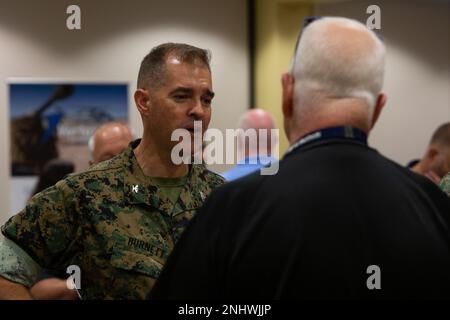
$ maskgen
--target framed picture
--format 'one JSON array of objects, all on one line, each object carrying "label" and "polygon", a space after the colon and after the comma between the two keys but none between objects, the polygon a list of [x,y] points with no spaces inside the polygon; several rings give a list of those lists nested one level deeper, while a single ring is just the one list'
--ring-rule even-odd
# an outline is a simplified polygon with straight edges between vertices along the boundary
[{"label": "framed picture", "polygon": [[50,163],[56,162],[64,164],[66,169],[71,167],[75,173],[87,169],[89,165],[90,153],[88,146],[88,141],[98,126],[111,121],[128,122],[128,83],[91,83],[59,81],[50,81],[14,80],[9,83],[10,127],[10,150],[12,190],[11,194],[12,214],[22,209],[32,194],[39,177]]}]

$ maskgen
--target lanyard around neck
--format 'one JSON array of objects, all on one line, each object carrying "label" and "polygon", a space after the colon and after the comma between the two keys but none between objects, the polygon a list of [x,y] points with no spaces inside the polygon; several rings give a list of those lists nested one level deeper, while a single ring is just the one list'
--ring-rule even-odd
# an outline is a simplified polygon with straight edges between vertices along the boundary
[{"label": "lanyard around neck", "polygon": [[334,138],[340,138],[347,139],[360,142],[367,145],[367,134],[361,130],[350,126],[337,126],[339,127],[334,127],[322,129],[308,134],[302,137],[289,148],[286,154],[287,155],[291,153],[295,150],[304,145],[312,142],[317,141]]}]

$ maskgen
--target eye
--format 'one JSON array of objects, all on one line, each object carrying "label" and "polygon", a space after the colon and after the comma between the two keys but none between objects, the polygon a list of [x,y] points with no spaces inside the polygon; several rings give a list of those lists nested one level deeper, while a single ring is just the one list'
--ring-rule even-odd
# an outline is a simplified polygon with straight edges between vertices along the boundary
[{"label": "eye", "polygon": [[183,100],[188,99],[188,96],[187,95],[179,94],[177,95],[176,95],[173,97],[177,100]]},{"label": "eye", "polygon": [[203,103],[207,105],[211,105],[212,101],[212,99],[210,98],[203,98]]}]

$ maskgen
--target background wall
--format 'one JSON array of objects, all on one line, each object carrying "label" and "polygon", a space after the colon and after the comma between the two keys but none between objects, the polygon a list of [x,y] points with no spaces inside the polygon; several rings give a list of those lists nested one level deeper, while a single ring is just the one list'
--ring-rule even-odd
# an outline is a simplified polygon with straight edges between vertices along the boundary
[{"label": "background wall", "polygon": [[288,142],[283,130],[283,117],[281,107],[281,74],[288,70],[294,50],[298,33],[305,17],[310,16],[314,14],[314,6],[312,2],[288,0],[255,0],[255,66],[254,71],[255,87],[255,106],[269,111],[274,117],[278,128],[280,128],[280,154],[283,154],[288,147]]},{"label": "background wall", "polygon": [[[0,179],[0,225],[9,217],[9,110],[7,86],[7,78],[28,78],[65,79],[73,81],[124,81],[129,83],[129,104],[130,124],[139,137],[142,132],[141,119],[131,99],[140,62],[152,47],[163,42],[184,42],[210,49],[212,53],[213,84],[216,95],[213,105],[213,115],[210,127],[222,129],[234,127],[240,114],[248,107],[249,95],[248,76],[247,3],[241,0],[214,1],[206,0],[168,0],[162,1],[140,0],[120,1],[98,0],[79,0],[75,2],[81,7],[82,30],[70,31],[66,29],[66,8],[74,1],[56,0],[24,1],[1,1],[0,2]],[[221,171],[222,167],[212,168]]]}]

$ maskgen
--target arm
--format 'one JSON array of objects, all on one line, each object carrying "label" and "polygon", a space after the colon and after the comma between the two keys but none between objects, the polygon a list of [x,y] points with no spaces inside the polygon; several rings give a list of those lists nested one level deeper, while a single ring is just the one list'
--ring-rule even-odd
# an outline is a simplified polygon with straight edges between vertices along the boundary
[{"label": "arm", "polygon": [[0,300],[30,300],[32,299],[31,295],[29,291],[24,285],[13,282],[6,279],[0,276]]},{"label": "arm", "polygon": [[68,288],[66,280],[62,279],[54,278],[48,278],[50,279],[45,279],[38,282],[29,290],[33,298],[39,300],[77,300],[78,298],[76,291]]},{"label": "arm", "polygon": [[[71,192],[63,181],[32,198],[24,210],[11,218],[1,229],[5,238],[0,241],[0,276],[4,279],[0,283],[0,298],[16,294],[23,295],[25,288],[30,288],[36,283],[42,271],[41,267],[48,269],[65,269],[68,262],[78,250],[77,245],[79,225],[77,220],[78,214],[72,205],[73,201],[65,196]],[[28,299],[32,294],[27,290]]]},{"label": "arm", "polygon": [[12,241],[6,238],[0,240],[0,299],[32,299],[32,298],[28,289],[35,280],[40,271],[40,267],[31,257]]}]

